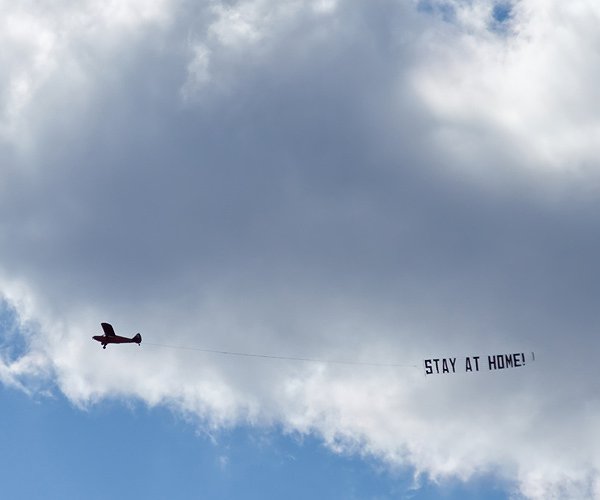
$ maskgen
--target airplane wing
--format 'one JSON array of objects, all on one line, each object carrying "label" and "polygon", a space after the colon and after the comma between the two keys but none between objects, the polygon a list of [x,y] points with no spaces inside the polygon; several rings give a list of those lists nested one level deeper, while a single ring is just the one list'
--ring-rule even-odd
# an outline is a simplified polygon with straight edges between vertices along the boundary
[{"label": "airplane wing", "polygon": [[116,336],[116,334],[111,324],[105,323],[101,323],[102,328],[106,336]]}]

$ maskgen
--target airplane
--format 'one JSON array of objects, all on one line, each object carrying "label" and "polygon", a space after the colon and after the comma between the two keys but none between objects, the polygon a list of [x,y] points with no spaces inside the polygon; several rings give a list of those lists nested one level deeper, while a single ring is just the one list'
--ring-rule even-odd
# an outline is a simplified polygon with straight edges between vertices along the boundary
[{"label": "airplane", "polygon": [[105,323],[101,323],[102,328],[105,334],[101,336],[93,336],[92,339],[97,341],[102,344],[103,349],[106,349],[107,344],[113,343],[117,344],[126,343],[136,343],[139,345],[141,345],[142,338],[140,333],[137,333],[133,338],[129,338],[116,335],[116,334],[111,324]]}]

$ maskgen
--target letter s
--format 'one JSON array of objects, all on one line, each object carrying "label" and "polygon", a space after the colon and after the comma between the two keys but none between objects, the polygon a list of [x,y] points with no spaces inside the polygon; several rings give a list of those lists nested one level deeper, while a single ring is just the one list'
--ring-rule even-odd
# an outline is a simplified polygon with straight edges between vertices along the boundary
[{"label": "letter s", "polygon": [[428,375],[433,373],[433,370],[431,365],[431,361],[432,360],[428,359],[424,361],[425,365],[425,374]]}]

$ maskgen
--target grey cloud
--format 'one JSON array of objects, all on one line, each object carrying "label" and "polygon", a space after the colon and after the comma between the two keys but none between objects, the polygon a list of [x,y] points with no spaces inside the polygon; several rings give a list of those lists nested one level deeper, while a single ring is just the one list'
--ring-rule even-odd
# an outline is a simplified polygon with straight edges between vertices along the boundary
[{"label": "grey cloud", "polygon": [[[62,391],[81,404],[103,397],[136,397],[199,417],[202,425],[227,425],[244,419],[261,424],[276,422],[300,432],[318,432],[330,443],[340,442],[437,476],[468,474],[494,467],[529,495],[543,497],[556,490],[550,461],[571,441],[581,446],[559,457],[566,482],[596,476],[599,465],[594,453],[597,371],[589,354],[596,351],[598,249],[596,175],[589,170],[580,180],[547,171],[530,157],[509,168],[511,138],[480,114],[466,128],[461,113],[445,122],[413,86],[428,44],[419,31],[437,23],[408,5],[341,3],[333,13],[319,15],[286,2],[270,24],[264,19],[270,2],[240,2],[229,8],[253,7],[248,21],[261,36],[222,40],[215,33],[216,12],[175,10],[173,25],[149,30],[98,55],[92,40],[85,58],[95,78],[80,87],[75,81],[65,85],[82,93],[67,100],[58,74],[41,87],[28,112],[31,150],[3,145],[0,154],[10,162],[2,171],[0,258],[4,294],[15,299],[14,281],[24,284],[20,295],[32,297],[32,314],[39,323],[31,366],[49,365]],[[136,328],[151,340],[166,332],[173,343],[306,356],[419,362],[426,355],[536,350],[540,360],[520,372],[425,380],[418,371],[375,371],[231,360],[145,347],[141,355],[119,350],[100,358],[88,337],[99,321],[109,319],[122,329]],[[207,81],[197,82],[186,71],[198,43],[207,48]],[[464,163],[482,162],[480,174],[461,167],[460,147],[477,136],[479,125],[488,136]],[[452,147],[438,140],[439,131],[460,128]],[[149,367],[162,365],[161,377],[147,377]],[[133,384],[125,393],[118,381],[126,374]],[[113,375],[99,378],[100,368],[109,366]]]}]

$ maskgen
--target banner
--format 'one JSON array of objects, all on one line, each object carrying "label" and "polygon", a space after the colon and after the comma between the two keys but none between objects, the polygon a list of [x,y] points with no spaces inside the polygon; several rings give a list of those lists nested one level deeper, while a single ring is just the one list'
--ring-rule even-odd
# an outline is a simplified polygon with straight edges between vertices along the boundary
[{"label": "banner", "polygon": [[[519,368],[527,365],[526,355],[522,352],[520,353],[487,355],[481,356],[468,356],[459,358],[455,357],[425,359],[423,363],[424,365],[425,375],[440,374],[450,374],[462,372],[468,372],[491,371],[513,368]],[[529,358],[530,363],[535,361],[535,354],[531,352]]]}]

